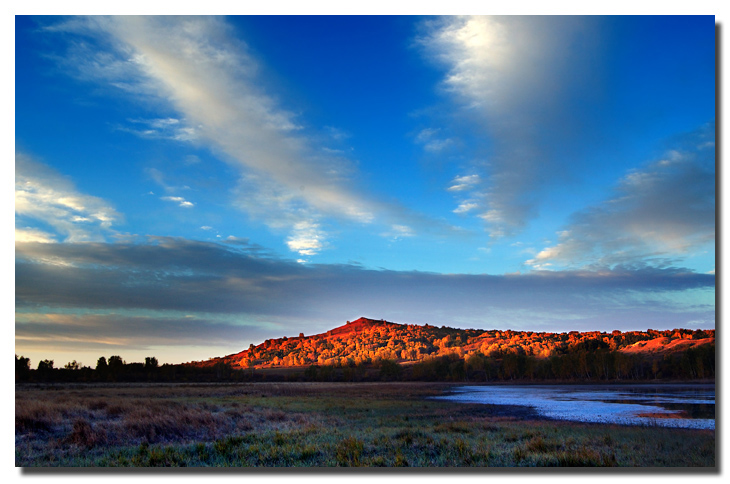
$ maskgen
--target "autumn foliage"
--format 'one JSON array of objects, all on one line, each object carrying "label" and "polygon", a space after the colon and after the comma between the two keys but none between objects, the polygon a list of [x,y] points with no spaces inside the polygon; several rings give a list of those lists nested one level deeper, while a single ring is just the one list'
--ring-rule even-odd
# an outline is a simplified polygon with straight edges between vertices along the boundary
[{"label": "autumn foliage", "polygon": [[27,358],[16,355],[15,382],[112,382],[259,381],[398,381],[409,380],[432,381],[551,381],[684,380],[706,380],[715,378],[715,330],[666,330],[550,333],[526,331],[459,329],[442,326],[397,324],[383,320],[361,318],[321,334],[271,339],[235,354],[197,362],[158,365],[157,358],[147,357],[144,363],[126,363],[120,356],[100,357],[95,368],[85,367],[74,361],[56,369],[52,360],[42,360],[34,371]]},{"label": "autumn foliage", "polygon": [[[689,350],[712,345],[714,350],[715,330],[690,330],[684,329],[635,331],[547,333],[527,331],[458,329],[442,326],[397,324],[383,320],[361,318],[321,334],[288,338],[270,339],[261,344],[235,354],[196,363],[195,366],[211,366],[222,362],[236,369],[325,366],[334,367],[356,367],[362,365],[382,365],[386,362],[427,365],[440,360],[449,361],[467,371],[489,373],[489,363],[500,362],[501,379],[529,377],[547,362],[562,360],[566,363],[575,359],[577,369],[566,373],[567,377],[594,379],[603,364],[607,378],[609,362],[613,374],[621,378],[622,362],[636,360],[631,356],[652,356],[666,360],[673,354],[682,354]],[[385,363],[385,372],[397,373]],[[626,363],[627,373],[632,365]],[[531,363],[535,368],[524,368]],[[559,358],[569,355],[573,358]]]}]

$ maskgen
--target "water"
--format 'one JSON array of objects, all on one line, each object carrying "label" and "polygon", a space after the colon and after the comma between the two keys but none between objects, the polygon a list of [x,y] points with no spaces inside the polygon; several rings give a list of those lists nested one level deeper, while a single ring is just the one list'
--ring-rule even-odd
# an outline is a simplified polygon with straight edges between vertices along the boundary
[{"label": "water", "polygon": [[662,385],[609,386],[605,385],[542,385],[518,386],[504,385],[482,386],[464,386],[453,389],[454,394],[436,398],[466,403],[480,403],[496,405],[516,405],[532,407],[538,414],[549,418],[583,422],[614,423],[628,425],[652,425],[669,427],[715,429],[715,384],[701,385],[685,385],[667,384]]}]

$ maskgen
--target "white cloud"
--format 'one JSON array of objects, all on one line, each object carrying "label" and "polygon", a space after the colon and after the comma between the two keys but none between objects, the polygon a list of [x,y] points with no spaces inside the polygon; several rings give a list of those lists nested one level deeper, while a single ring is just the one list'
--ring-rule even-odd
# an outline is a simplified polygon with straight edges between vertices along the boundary
[{"label": "white cloud", "polygon": [[287,238],[287,245],[289,249],[302,255],[315,255],[324,248],[324,242],[325,234],[320,229],[319,224],[307,221],[303,221],[295,224],[291,235]]},{"label": "white cloud", "polygon": [[466,190],[471,189],[477,184],[481,182],[479,175],[475,174],[471,174],[473,175],[468,175],[456,177],[452,180],[451,185],[448,189],[450,191],[462,191]]},{"label": "white cloud", "polygon": [[[175,116],[138,120],[146,135],[184,140],[193,139],[211,146],[240,171],[243,185],[261,183],[267,187],[275,186],[280,200],[272,201],[267,189],[238,190],[239,198],[237,205],[257,217],[267,208],[264,220],[275,220],[270,225],[288,224],[290,229],[303,220],[333,216],[361,223],[373,223],[379,214],[392,221],[400,220],[402,209],[373,201],[351,186],[356,182],[355,164],[337,153],[327,152],[315,142],[316,136],[309,137],[293,114],[284,110],[266,89],[267,83],[259,74],[257,64],[244,43],[236,39],[229,24],[219,17],[142,17],[119,16],[74,19],[48,29],[90,35],[108,49],[96,51],[89,43],[83,49],[71,48],[66,65],[84,79],[102,81],[135,95],[172,108],[179,114]],[[350,135],[337,128],[325,126],[324,131],[331,140],[343,140]]]},{"label": "white cloud", "polygon": [[468,201],[461,202],[457,208],[453,210],[453,213],[460,214],[467,213],[478,208],[479,204],[476,203],[472,200],[466,200]]},{"label": "white cloud", "polygon": [[[143,87],[169,103],[181,114],[189,126],[195,126],[195,136],[228,154],[230,160],[246,174],[252,173],[272,180],[293,192],[314,209],[325,213],[359,218],[360,214],[373,212],[374,207],[344,187],[342,181],[329,175],[333,168],[346,162],[340,158],[319,158],[313,155],[316,151],[307,138],[295,133],[302,129],[291,114],[278,107],[276,101],[261,87],[265,84],[259,76],[256,62],[250,55],[246,46],[232,36],[231,28],[223,19],[214,17],[119,17],[88,18],[83,31],[106,35],[117,50],[108,54],[115,60],[126,59],[125,70],[120,76]],[[165,119],[159,119],[156,130],[179,124]],[[130,79],[130,67],[134,68],[137,76]],[[342,136],[339,131],[331,129],[333,136]],[[337,173],[350,171],[338,168]],[[78,29],[78,21],[72,27]],[[118,64],[110,60],[109,65]]]},{"label": "white cloud", "polygon": [[182,197],[176,196],[165,196],[159,198],[164,201],[168,201],[176,203],[181,207],[186,208],[190,208],[194,207],[194,203],[191,202],[186,200]]},{"label": "white cloud", "polygon": [[[489,171],[488,176],[479,180],[481,213],[493,213],[486,221],[491,237],[498,237],[517,233],[534,214],[536,188],[556,171],[553,166],[564,161],[550,158],[545,154],[545,146],[556,141],[542,139],[544,127],[550,128],[558,118],[565,124],[560,101],[570,92],[570,84],[577,73],[565,70],[568,57],[578,66],[585,65],[581,57],[590,54],[589,30],[585,26],[591,19],[567,17],[495,16],[453,16],[424,22],[424,34],[418,40],[430,59],[434,59],[446,69],[442,86],[462,108],[461,114],[471,119],[480,136],[488,135],[492,155],[488,163],[477,167]],[[577,32],[581,34],[580,42],[575,41]],[[590,78],[590,71],[584,78]]]},{"label": "white cloud", "polygon": [[[100,198],[78,192],[72,182],[48,166],[34,161],[25,155],[16,153],[15,162],[15,205],[16,223],[26,225],[31,221],[51,227],[68,242],[103,241],[106,235],[115,233],[111,226],[122,218],[107,202]],[[51,238],[46,232],[34,227],[23,227],[21,231],[20,237]]]}]

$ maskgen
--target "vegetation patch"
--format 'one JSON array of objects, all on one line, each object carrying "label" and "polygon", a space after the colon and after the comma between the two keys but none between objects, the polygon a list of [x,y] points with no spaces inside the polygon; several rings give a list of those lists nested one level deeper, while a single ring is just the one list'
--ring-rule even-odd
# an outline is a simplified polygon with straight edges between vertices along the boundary
[{"label": "vegetation patch", "polygon": [[16,466],[94,466],[153,467],[161,466],[306,467],[366,466],[373,467],[505,467],[528,466],[601,467],[715,467],[715,431],[571,423],[532,419],[528,416],[507,417],[492,406],[464,404],[426,398],[449,391],[449,385],[432,383],[245,383],[168,385],[128,384],[41,387],[20,385],[16,387],[16,435],[15,458]]}]

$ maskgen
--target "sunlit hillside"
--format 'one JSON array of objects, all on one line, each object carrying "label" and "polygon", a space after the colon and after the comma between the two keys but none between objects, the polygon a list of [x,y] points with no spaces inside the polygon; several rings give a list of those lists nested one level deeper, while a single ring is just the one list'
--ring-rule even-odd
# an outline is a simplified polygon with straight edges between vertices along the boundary
[{"label": "sunlit hillside", "polygon": [[548,333],[527,331],[458,329],[442,326],[397,324],[383,320],[361,318],[321,334],[273,339],[235,354],[195,363],[196,366],[207,366],[222,362],[237,368],[300,367],[313,365],[352,366],[390,360],[402,363],[415,362],[435,357],[450,356],[465,360],[474,355],[502,360],[505,356],[520,355],[543,359],[553,356],[577,353],[589,354],[593,353],[650,354],[659,356],[715,343],[715,330],[690,330],[686,329],[634,331]]}]

